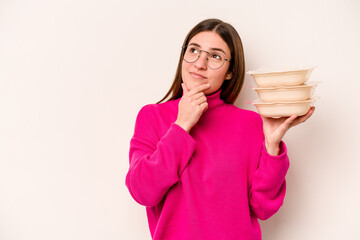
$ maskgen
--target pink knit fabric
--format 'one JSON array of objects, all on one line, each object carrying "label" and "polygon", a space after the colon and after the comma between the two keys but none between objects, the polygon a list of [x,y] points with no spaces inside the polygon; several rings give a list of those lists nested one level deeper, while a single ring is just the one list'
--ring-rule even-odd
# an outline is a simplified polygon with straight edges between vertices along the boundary
[{"label": "pink knit fabric", "polygon": [[175,123],[177,116],[179,99],[173,100],[159,104],[150,104],[143,107],[137,116],[133,138],[130,143],[130,166],[126,179],[126,184],[132,197],[140,204],[146,206],[147,214],[151,236],[155,240],[256,240],[261,239],[261,232],[258,219],[267,219],[278,211],[283,202],[286,189],[285,176],[289,166],[289,161],[285,144],[281,142],[281,151],[279,156],[271,156],[266,152],[261,117],[255,112],[241,109],[231,104],[224,103],[220,97],[221,89],[207,97],[209,107],[189,133]]}]

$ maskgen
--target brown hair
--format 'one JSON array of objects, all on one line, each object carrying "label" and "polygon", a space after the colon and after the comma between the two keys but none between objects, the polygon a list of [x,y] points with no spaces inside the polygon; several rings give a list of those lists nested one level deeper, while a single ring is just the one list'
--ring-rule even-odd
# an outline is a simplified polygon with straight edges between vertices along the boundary
[{"label": "brown hair", "polygon": [[192,37],[201,32],[206,31],[212,31],[217,33],[227,44],[230,50],[231,54],[231,60],[228,72],[232,72],[232,79],[224,81],[221,87],[221,93],[220,97],[224,102],[233,104],[238,96],[242,87],[244,80],[245,69],[244,54],[242,43],[239,35],[233,26],[229,24],[218,19],[206,19],[197,24],[187,35],[184,41],[175,77],[171,87],[164,97],[157,103],[161,103],[163,101],[172,93],[171,97],[168,101],[182,97],[183,91],[181,86],[182,80],[181,71],[182,73],[182,66],[183,56],[186,49],[184,46],[188,44]]}]

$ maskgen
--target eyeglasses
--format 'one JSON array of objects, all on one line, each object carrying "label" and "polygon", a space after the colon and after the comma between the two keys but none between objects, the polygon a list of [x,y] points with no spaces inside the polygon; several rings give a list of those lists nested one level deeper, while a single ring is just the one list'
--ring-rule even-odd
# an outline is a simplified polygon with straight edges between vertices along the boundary
[{"label": "eyeglasses", "polygon": [[203,52],[207,53],[207,59],[206,57],[207,66],[212,69],[214,70],[220,68],[224,63],[226,61],[230,62],[230,60],[226,59],[224,54],[222,52],[216,51],[212,52],[208,52],[204,50],[202,50],[195,46],[189,45],[191,46],[187,45],[181,48],[185,49],[185,50],[183,58],[186,62],[191,63],[196,62],[200,57],[201,52]]}]

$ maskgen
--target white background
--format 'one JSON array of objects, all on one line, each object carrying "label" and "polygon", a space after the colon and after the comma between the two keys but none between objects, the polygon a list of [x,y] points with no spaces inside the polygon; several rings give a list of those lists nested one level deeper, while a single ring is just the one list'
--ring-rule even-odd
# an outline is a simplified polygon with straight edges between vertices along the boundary
[{"label": "white background", "polygon": [[[173,80],[182,43],[189,30],[204,18],[216,17],[233,24],[242,38],[246,56],[246,69],[318,65],[309,79],[322,82],[315,91],[320,96],[315,113],[306,123],[290,130],[284,139],[288,147],[291,164],[287,177],[288,190],[283,207],[271,219],[261,222],[264,240],[343,239],[359,239],[360,191],[359,123],[360,83],[359,71],[360,41],[360,4],[357,0],[247,1],[185,1],[49,0],[0,0],[0,240],[7,240],[73,240],[150,239],[145,210],[132,199],[125,185],[125,178],[128,168],[128,150],[137,113],[143,105],[156,102],[164,96]],[[242,93],[235,104],[240,107],[255,110],[252,105],[245,103],[256,98],[250,87],[255,85],[252,79],[247,75]]]}]

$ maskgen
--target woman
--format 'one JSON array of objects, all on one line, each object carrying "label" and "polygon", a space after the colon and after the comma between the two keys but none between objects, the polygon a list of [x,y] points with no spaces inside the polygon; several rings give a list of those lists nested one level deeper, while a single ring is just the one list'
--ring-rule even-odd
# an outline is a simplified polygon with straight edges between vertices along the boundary
[{"label": "woman", "polygon": [[[184,42],[175,78],[171,88],[164,98],[157,103],[144,106],[137,116],[134,134],[130,144],[130,167],[126,179],[126,184],[133,198],[140,204],[146,206],[148,220],[152,239],[178,239],[195,240],[226,239],[261,239],[260,227],[257,219],[267,219],[278,211],[283,202],[286,188],[285,177],[289,164],[286,147],[281,139],[289,128],[303,122],[310,117],[314,110],[313,106],[306,115],[300,117],[294,116],[277,119],[261,117],[255,112],[238,108],[233,104],[239,93],[243,83],[245,70],[243,49],[239,35],[231,25],[216,19],[209,19],[201,22],[190,31]],[[168,101],[161,103],[171,92],[172,96]]]}]

